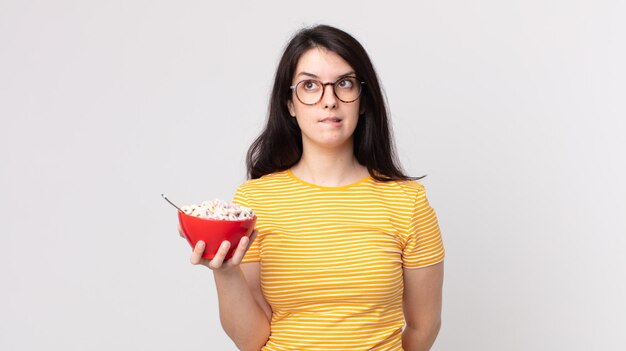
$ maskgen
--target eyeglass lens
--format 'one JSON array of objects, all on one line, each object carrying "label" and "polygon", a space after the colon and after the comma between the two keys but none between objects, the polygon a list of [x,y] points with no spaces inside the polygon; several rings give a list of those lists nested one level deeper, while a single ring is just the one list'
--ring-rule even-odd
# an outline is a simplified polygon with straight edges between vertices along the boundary
[{"label": "eyeglass lens", "polygon": [[[321,100],[325,90],[325,84],[317,80],[303,80],[296,85],[296,94],[298,99],[305,104],[314,104]],[[339,80],[333,84],[333,90],[336,97],[343,102],[353,102],[359,97],[361,90],[361,85],[360,81],[353,77],[346,77]]]}]

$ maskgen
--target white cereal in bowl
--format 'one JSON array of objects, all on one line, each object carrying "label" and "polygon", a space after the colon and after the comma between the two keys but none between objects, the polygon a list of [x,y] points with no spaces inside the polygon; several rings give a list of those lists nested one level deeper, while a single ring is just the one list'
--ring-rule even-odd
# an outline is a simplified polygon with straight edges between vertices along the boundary
[{"label": "white cereal in bowl", "polygon": [[250,209],[246,207],[224,201],[219,199],[216,199],[212,201],[204,201],[199,205],[194,205],[182,206],[181,209],[185,214],[199,218],[221,220],[246,220],[254,218],[254,212]]}]

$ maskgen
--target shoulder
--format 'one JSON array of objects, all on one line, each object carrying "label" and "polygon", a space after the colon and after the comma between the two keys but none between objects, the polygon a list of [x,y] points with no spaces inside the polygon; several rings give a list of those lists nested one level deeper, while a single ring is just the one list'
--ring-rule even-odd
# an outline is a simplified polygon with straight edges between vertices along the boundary
[{"label": "shoulder", "polygon": [[398,182],[398,186],[408,195],[412,197],[413,197],[425,192],[425,187],[423,184],[413,180],[407,180],[409,181],[404,181]]},{"label": "shoulder", "polygon": [[404,197],[408,199],[414,199],[425,193],[425,189],[424,185],[414,180],[406,180],[404,181],[390,181],[386,182],[378,181],[375,182],[377,188],[382,191],[389,192],[397,194],[397,196]]},{"label": "shoulder", "polygon": [[237,191],[247,193],[252,192],[256,190],[265,189],[274,185],[284,183],[288,178],[285,171],[280,171],[271,173],[255,179],[249,179],[239,185]]}]

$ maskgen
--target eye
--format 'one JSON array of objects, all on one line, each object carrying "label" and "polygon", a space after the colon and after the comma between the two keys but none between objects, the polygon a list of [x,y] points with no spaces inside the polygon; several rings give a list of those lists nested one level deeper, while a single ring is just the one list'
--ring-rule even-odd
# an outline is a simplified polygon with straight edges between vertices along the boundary
[{"label": "eye", "polygon": [[303,88],[307,91],[313,91],[318,89],[319,88],[319,84],[317,81],[313,80],[306,80],[301,83]]},{"label": "eye", "polygon": [[354,78],[344,78],[337,82],[337,86],[342,89],[350,89],[354,87],[355,83],[355,82]]}]

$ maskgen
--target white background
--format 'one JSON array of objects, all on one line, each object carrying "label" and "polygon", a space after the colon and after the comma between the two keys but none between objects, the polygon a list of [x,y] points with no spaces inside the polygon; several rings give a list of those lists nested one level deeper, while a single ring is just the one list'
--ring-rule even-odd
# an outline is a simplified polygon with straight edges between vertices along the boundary
[{"label": "white background", "polygon": [[346,30],[360,40],[372,58],[388,97],[401,162],[411,176],[423,175],[431,204],[437,212],[447,251],[442,329],[433,350],[626,350],[626,280],[624,276],[626,240],[626,92],[625,3],[621,1],[420,1],[409,4],[320,1],[297,2],[121,1],[0,1],[0,344],[1,350],[235,350],[220,326],[212,274],[207,268],[189,265],[189,245],[176,233],[176,212],[159,197],[162,191],[181,204],[217,198],[231,199],[236,187],[245,180],[244,153],[263,127],[273,75],[283,47],[292,34],[303,25],[326,23]]}]

